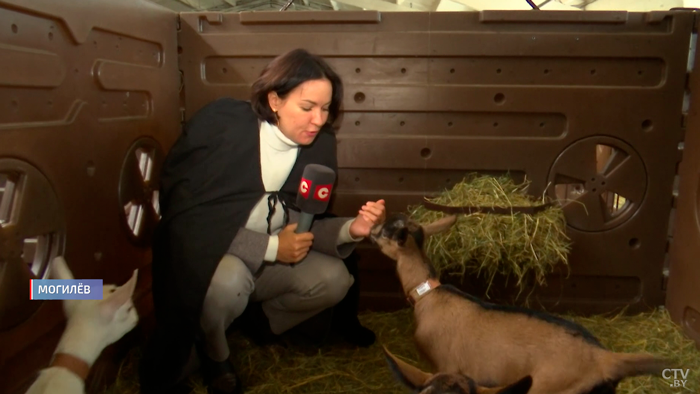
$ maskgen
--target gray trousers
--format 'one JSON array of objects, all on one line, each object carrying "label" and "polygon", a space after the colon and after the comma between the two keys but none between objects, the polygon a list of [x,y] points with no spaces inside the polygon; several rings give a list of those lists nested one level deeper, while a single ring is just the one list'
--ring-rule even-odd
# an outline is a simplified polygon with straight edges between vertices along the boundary
[{"label": "gray trousers", "polygon": [[200,322],[205,336],[207,354],[215,361],[222,361],[228,359],[230,352],[225,332],[232,322],[243,313],[249,300],[262,303],[262,308],[269,320],[272,333],[280,334],[326,309],[340,302],[354,282],[354,277],[350,275],[341,259],[311,250],[303,261],[293,267],[286,264],[265,265],[255,278],[240,258],[227,253],[220,262],[213,276],[205,298]]}]

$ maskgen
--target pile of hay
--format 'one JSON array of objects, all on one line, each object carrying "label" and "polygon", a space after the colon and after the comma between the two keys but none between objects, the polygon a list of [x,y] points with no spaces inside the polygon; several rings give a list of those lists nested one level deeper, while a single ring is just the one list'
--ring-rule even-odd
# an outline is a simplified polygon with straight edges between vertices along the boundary
[{"label": "pile of hay", "polygon": [[[546,284],[545,277],[558,264],[568,265],[568,254],[570,250],[570,240],[567,235],[565,218],[561,207],[556,204],[534,215],[519,213],[504,215],[481,213],[458,215],[458,221],[449,232],[433,236],[426,243],[426,252],[438,272],[462,276],[466,273],[480,275],[485,273],[489,288],[494,277],[498,274],[515,276],[521,291],[526,287],[528,278],[533,277],[540,286]],[[508,176],[494,177],[471,174],[451,189],[428,201],[447,206],[503,207],[510,208],[519,206],[528,207],[543,205],[550,201],[546,198],[536,199],[526,193],[530,182],[526,180],[518,185]],[[409,215],[415,220],[425,225],[446,215],[441,212],[430,210],[422,205],[408,207]]]},{"label": "pile of hay", "polygon": [[[412,364],[427,369],[427,364],[418,354],[412,338],[414,328],[412,309],[406,309],[391,313],[367,313],[360,316],[362,323],[376,332],[379,341],[368,349],[354,349],[339,345],[331,346],[319,350],[311,348],[273,346],[262,348],[253,345],[236,333],[231,336],[230,342],[238,372],[247,385],[246,394],[374,393],[391,394],[404,394],[409,392],[395,381],[384,360],[381,345],[385,345],[393,353]],[[599,316],[586,318],[566,316],[582,324],[598,337],[604,346],[616,351],[627,352],[648,352],[677,361],[678,368],[690,369],[686,389],[672,388],[666,380],[658,377],[637,377],[624,380],[619,387],[618,394],[675,394],[700,392],[700,353],[695,346],[670,319],[666,311],[658,310],[653,312],[632,316],[619,315],[609,318]],[[135,349],[123,363],[117,382],[104,394],[138,394],[137,368],[141,349]],[[195,376],[191,380],[193,394],[206,394],[206,389],[202,384],[200,378]]]}]

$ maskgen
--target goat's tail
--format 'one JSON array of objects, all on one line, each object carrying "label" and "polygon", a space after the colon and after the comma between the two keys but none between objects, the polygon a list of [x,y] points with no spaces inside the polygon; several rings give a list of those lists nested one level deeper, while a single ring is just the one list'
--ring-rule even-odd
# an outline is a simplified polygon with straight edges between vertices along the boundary
[{"label": "goat's tail", "polygon": [[650,354],[640,353],[609,353],[610,361],[609,377],[613,380],[620,380],[627,377],[632,377],[646,375],[650,375],[661,376],[664,369],[671,368],[671,363],[669,359],[659,358]]}]

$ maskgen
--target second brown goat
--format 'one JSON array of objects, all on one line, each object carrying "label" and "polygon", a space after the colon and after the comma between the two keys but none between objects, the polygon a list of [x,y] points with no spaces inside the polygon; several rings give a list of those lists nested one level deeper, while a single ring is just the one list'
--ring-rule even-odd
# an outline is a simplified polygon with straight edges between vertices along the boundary
[{"label": "second brown goat", "polygon": [[480,386],[470,377],[460,373],[442,373],[430,374],[402,361],[395,356],[384,346],[384,353],[391,370],[396,378],[405,386],[411,389],[414,393],[421,394],[527,394],[532,383],[532,378],[529,376],[524,377],[516,383],[503,387],[486,387]]},{"label": "second brown goat", "polygon": [[456,221],[456,216],[448,216],[423,227],[412,221],[404,214],[389,216],[384,223],[373,228],[370,238],[384,254],[396,262],[396,270],[404,292],[413,305],[416,324],[414,338],[421,354],[441,373],[459,373],[470,377],[481,387],[500,387],[513,384],[528,376],[533,377],[529,394],[613,394],[623,378],[649,374],[660,375],[668,362],[648,354],[617,353],[605,349],[597,339],[581,325],[547,313],[514,306],[506,306],[485,302],[452,286],[440,283],[433,267],[423,251],[423,244],[426,237],[449,229]]}]

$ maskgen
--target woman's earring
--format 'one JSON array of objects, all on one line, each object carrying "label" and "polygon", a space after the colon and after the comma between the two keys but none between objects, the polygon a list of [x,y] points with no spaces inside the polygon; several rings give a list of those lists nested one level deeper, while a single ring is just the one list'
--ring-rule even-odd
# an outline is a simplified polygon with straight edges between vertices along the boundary
[{"label": "woman's earring", "polygon": [[274,115],[276,120],[276,126],[280,127],[279,126],[279,121],[280,123],[279,117],[276,110],[273,110]]}]

